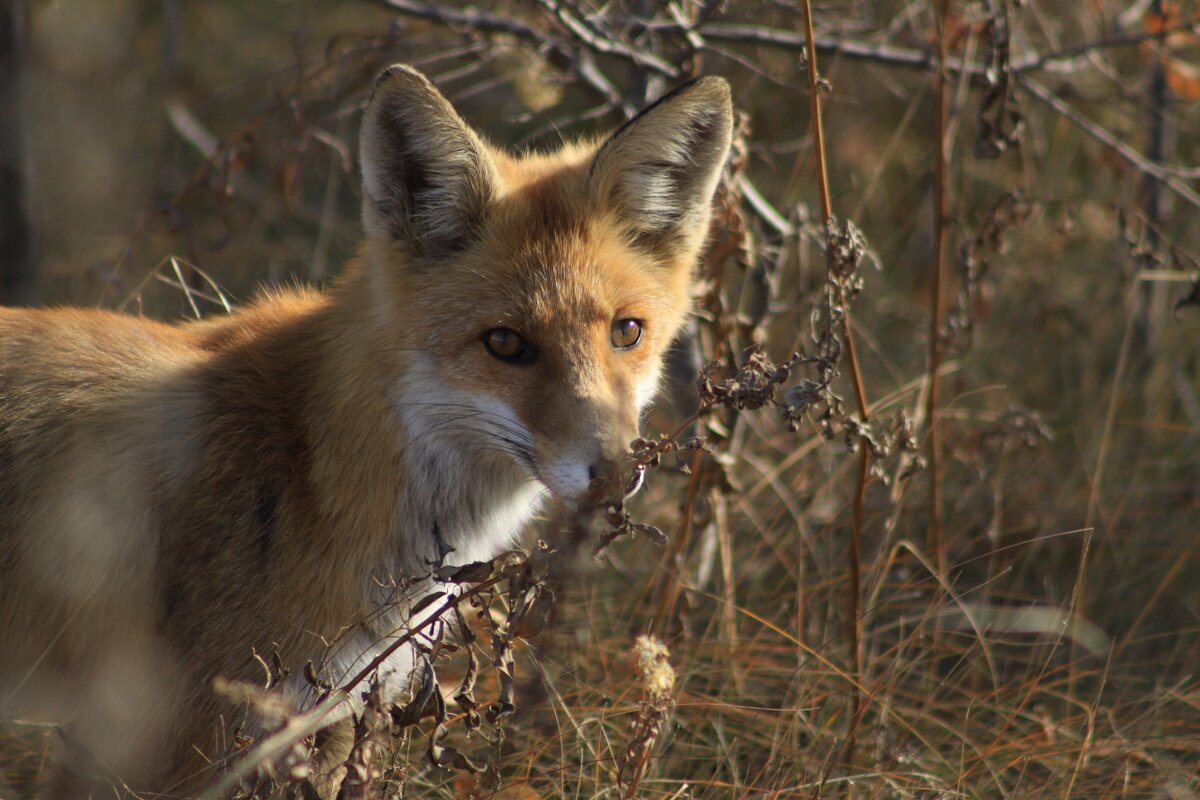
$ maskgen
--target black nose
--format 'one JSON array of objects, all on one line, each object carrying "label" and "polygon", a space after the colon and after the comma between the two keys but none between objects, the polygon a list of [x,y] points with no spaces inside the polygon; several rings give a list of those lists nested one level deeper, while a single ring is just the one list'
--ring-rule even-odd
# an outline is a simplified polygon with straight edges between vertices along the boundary
[{"label": "black nose", "polygon": [[588,468],[589,481],[594,481],[598,476],[598,474],[595,465],[590,465]]}]

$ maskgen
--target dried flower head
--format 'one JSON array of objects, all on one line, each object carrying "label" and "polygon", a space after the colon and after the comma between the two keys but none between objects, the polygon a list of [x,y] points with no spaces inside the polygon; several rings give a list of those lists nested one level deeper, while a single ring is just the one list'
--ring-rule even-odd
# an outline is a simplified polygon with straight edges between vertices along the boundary
[{"label": "dried flower head", "polygon": [[651,636],[639,636],[635,642],[635,649],[648,700],[654,704],[663,706],[669,705],[675,682],[675,672],[669,661],[669,652],[664,643]]}]

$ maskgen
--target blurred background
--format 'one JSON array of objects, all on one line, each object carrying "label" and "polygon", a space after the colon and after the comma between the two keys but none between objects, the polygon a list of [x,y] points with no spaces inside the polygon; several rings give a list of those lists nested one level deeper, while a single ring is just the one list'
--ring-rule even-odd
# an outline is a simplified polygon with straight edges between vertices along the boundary
[{"label": "blurred background", "polygon": [[[677,83],[700,72],[728,76],[743,123],[699,285],[694,329],[673,357],[674,382],[645,427],[648,437],[677,432],[630,513],[668,535],[663,548],[643,536],[621,537],[593,560],[594,543],[553,514],[538,535],[560,548],[554,620],[517,652],[517,713],[459,742],[487,771],[421,768],[417,738],[403,738],[380,768],[378,792],[386,796],[643,797],[1196,797],[1200,791],[1200,449],[1200,30],[1195,2],[999,0],[816,2],[811,11],[823,114],[824,154],[815,145],[802,3],[791,0],[512,0],[490,4],[292,0],[7,0],[0,21],[0,301],[98,306],[174,320],[224,313],[266,285],[326,282],[358,242],[357,115],[378,69],[401,60],[421,67],[491,140],[516,148],[553,148],[560,140],[610,129]],[[677,677],[654,732],[643,738],[656,696],[638,678],[633,636],[661,637]],[[40,768],[26,730],[0,758],[12,785],[36,785]],[[763,379],[758,395],[730,400],[730,381]],[[774,374],[749,357],[754,347],[789,374]]]}]

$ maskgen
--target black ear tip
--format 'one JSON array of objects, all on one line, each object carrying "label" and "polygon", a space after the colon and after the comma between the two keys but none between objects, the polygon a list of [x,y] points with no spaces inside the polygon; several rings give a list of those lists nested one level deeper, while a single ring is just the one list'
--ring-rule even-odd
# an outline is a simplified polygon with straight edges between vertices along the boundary
[{"label": "black ear tip", "polygon": [[717,76],[702,76],[685,82],[663,97],[661,102],[666,100],[684,97],[694,100],[702,100],[713,105],[721,105],[732,108],[732,90],[730,84],[725,78]]},{"label": "black ear tip", "polygon": [[383,70],[376,78],[368,101],[368,105],[380,95],[394,88],[415,83],[428,87],[432,85],[428,78],[421,72],[412,66],[405,64],[394,64]]},{"label": "black ear tip", "polygon": [[725,78],[718,76],[705,76],[697,79],[694,83],[694,91],[701,92],[716,99],[722,99],[732,102],[732,90],[730,84]]}]

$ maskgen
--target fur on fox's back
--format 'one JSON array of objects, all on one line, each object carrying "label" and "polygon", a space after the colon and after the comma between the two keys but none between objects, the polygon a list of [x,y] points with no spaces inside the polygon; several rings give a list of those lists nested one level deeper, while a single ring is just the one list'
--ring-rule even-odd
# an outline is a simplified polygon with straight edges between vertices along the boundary
[{"label": "fur on fox's back", "polygon": [[[93,748],[110,741],[116,752],[93,754],[102,761],[160,760],[196,770],[203,765],[187,755],[194,744],[212,758],[225,749],[215,721],[236,711],[210,690],[214,676],[261,681],[253,656],[279,652],[296,674],[350,638],[359,624],[379,609],[367,587],[378,581],[421,575],[420,565],[400,564],[388,549],[402,486],[398,427],[382,373],[351,357],[355,338],[339,332],[338,309],[329,296],[292,292],[275,294],[225,320],[175,327],[103,312],[0,310],[0,592],[0,675],[7,675],[5,713],[31,706],[45,713],[91,718],[111,729],[80,734]],[[91,707],[109,695],[124,705],[116,730],[109,709]],[[154,777],[130,763],[131,779]]]},{"label": "fur on fox's back", "polygon": [[[65,760],[114,765],[133,788],[195,787],[227,749],[234,709],[211,690],[213,677],[261,682],[260,658],[276,652],[293,676],[283,689],[301,705],[314,693],[301,677],[309,660],[334,684],[358,673],[409,621],[404,605],[436,566],[488,559],[510,544],[546,494],[578,499],[636,433],[638,414],[655,393],[664,353],[689,311],[693,266],[707,231],[711,198],[730,143],[729,86],[710,78],[682,87],[605,140],[517,158],[485,144],[423,75],[397,66],[381,76],[365,113],[362,132],[365,243],[328,291],[274,290],[226,318],[174,326],[102,311],[0,309],[0,642],[0,717],[35,705],[75,719]],[[414,656],[402,647],[380,665],[379,677],[392,694],[404,686]],[[50,791],[66,797],[96,777],[78,763]],[[525,347],[510,358],[487,343],[497,330]],[[636,341],[616,340],[617,325],[635,323]]]}]

